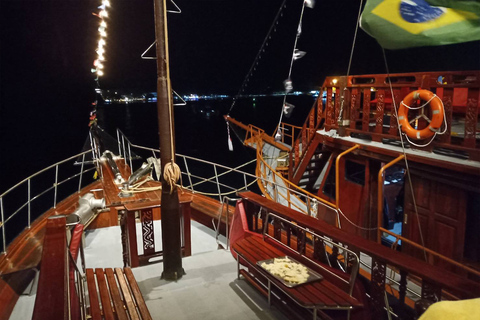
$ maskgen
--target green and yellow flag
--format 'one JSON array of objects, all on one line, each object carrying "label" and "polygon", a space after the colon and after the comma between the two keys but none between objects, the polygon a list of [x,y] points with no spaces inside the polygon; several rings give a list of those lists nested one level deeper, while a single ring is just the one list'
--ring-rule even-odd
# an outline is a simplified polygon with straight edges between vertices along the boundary
[{"label": "green and yellow flag", "polygon": [[361,28],[377,40],[381,46],[387,49],[397,49],[424,46],[435,46],[480,40],[480,1],[474,0],[463,0],[458,1],[452,0],[367,0],[361,19]]}]

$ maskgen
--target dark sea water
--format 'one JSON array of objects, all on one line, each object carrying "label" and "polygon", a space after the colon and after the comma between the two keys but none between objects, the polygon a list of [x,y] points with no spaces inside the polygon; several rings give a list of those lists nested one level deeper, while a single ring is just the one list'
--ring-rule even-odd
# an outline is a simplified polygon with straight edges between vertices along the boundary
[{"label": "dark sea water", "polygon": [[[73,101],[65,100],[65,108],[52,115],[42,113],[42,106],[59,102],[54,99],[47,99],[35,109],[31,109],[30,116],[22,117],[21,111],[14,112],[19,122],[2,119],[2,125],[6,134],[2,136],[4,148],[2,154],[2,178],[0,184],[2,193],[16,183],[47,166],[81,152],[88,135],[88,108]],[[205,160],[231,167],[238,166],[255,158],[255,151],[242,145],[244,132],[231,129],[231,136],[234,148],[233,152],[228,150],[227,126],[223,116],[228,112],[232,103],[232,99],[192,101],[183,106],[174,106],[175,122],[176,153]],[[116,138],[116,129],[119,128],[134,144],[154,148],[159,147],[156,103],[135,103],[131,104],[107,104],[98,106],[98,123],[107,133]],[[257,99],[247,98],[238,100],[230,115],[246,124],[250,123],[262,128],[269,134],[273,133],[279,119],[283,97],[262,97]],[[284,122],[298,125],[302,125],[315,100],[310,96],[293,96],[286,100],[296,106],[291,118],[284,118]],[[23,185],[3,199],[5,217],[27,201],[27,183]],[[50,170],[31,182],[31,198],[55,183],[55,170]],[[7,243],[26,225],[26,207],[7,223]],[[41,213],[53,206],[54,193],[50,191],[41,198],[31,203],[32,221]],[[57,196],[58,201],[71,194],[78,184],[78,180],[73,180],[60,187]],[[80,167],[68,165],[59,169],[59,181],[79,171]],[[93,172],[84,178],[84,184],[92,180]],[[202,172],[205,176],[213,176],[210,168]],[[246,168],[247,172],[254,173],[254,164]],[[137,153],[145,158],[152,155],[141,151]],[[19,100],[16,105],[28,105],[28,101]],[[138,167],[142,161],[137,161],[133,167]],[[21,131],[19,123],[28,130]]]}]

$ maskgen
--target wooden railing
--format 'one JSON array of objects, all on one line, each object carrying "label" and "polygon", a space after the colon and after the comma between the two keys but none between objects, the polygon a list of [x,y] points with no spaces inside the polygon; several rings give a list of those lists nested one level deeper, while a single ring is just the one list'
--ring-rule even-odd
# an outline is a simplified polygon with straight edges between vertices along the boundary
[{"label": "wooden railing", "polygon": [[[342,244],[363,257],[369,257],[371,261],[368,270],[371,276],[370,287],[370,298],[372,302],[373,314],[372,319],[381,319],[385,309],[389,310],[390,306],[386,305],[386,295],[390,294],[386,287],[395,287],[398,293],[397,299],[399,303],[399,308],[406,308],[407,287],[414,285],[419,281],[420,285],[419,291],[421,298],[434,302],[442,299],[443,294],[448,293],[450,298],[465,299],[480,297],[480,284],[411,257],[355,235],[329,225],[324,222],[302,214],[251,192],[244,192],[239,194],[246,202],[246,213],[247,223],[250,231],[261,233],[263,221],[266,221],[267,212],[273,213],[304,228]],[[305,251],[307,256],[311,259],[322,262],[321,257],[325,255],[323,243],[309,241],[305,239],[307,248]],[[275,223],[273,227],[276,234],[288,234],[287,224]],[[298,245],[297,235],[291,235],[288,241],[284,241],[285,245]],[[390,282],[387,277],[387,272],[399,280],[399,285]],[[333,253],[327,259],[338,261],[340,256],[337,251]],[[344,260],[337,264],[345,264]]]},{"label": "wooden railing", "polygon": [[[262,155],[262,150],[263,140],[257,137],[256,143],[257,145],[257,165],[255,175],[259,177],[258,184],[263,194],[268,196],[269,192],[267,190],[269,186],[274,189],[274,195],[269,198],[279,203],[281,198],[286,201],[287,207],[292,208],[307,215],[323,219],[327,216],[335,217],[331,219],[334,225],[339,220],[338,213],[336,209],[336,205],[317,196],[309,192],[294,184],[285,178],[270,166],[265,160]],[[294,203],[293,198],[305,204],[306,210],[300,207]],[[313,203],[319,205],[314,213],[311,209]],[[278,192],[280,188],[284,192]]]},{"label": "wooden railing", "polygon": [[295,140],[292,147],[292,151],[290,152],[289,157],[290,169],[289,176],[291,179],[302,161],[305,154],[312,141],[315,136],[315,132],[324,124],[325,115],[324,117],[324,107],[321,94],[308,114],[307,118]]},{"label": "wooden railing", "polygon": [[[461,71],[459,72],[434,72],[382,75],[370,75],[334,77],[327,77],[323,85],[317,104],[313,106],[293,145],[289,157],[291,172],[294,173],[302,161],[308,147],[313,139],[316,130],[324,127],[326,131],[334,129],[341,135],[348,136],[357,134],[365,138],[380,142],[384,139],[399,140],[399,135],[397,121],[393,107],[393,101],[397,108],[404,97],[412,91],[421,88],[434,92],[443,102],[445,109],[447,128],[446,134],[438,136],[429,147],[421,150],[434,151],[440,153],[456,153],[472,160],[480,161],[480,145],[475,142],[480,129],[476,127],[479,120],[480,98],[480,71]],[[393,85],[390,91],[390,80]]]},{"label": "wooden railing", "polygon": [[399,140],[399,135],[396,114],[393,108],[394,103],[397,109],[404,97],[412,91],[422,88],[433,92],[441,99],[444,105],[447,128],[445,135],[438,135],[430,145],[421,150],[447,153],[455,152],[476,161],[480,160],[480,145],[476,143],[480,130],[477,126],[480,106],[480,71],[462,71],[458,72],[433,72],[385,75],[370,75],[334,77],[327,77],[323,85],[323,90],[326,94],[325,119],[325,131],[335,129],[342,135],[348,136],[357,134],[369,139],[380,142],[384,139],[390,139]]}]

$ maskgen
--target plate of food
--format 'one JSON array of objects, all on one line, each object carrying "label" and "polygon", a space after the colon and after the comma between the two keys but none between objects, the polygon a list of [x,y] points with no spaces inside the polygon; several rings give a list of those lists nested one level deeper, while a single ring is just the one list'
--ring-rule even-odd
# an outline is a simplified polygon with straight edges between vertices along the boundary
[{"label": "plate of food", "polygon": [[324,277],[294,259],[288,256],[281,257],[259,261],[256,264],[274,277],[281,282],[286,286],[291,288],[300,285],[314,281],[322,280]]}]

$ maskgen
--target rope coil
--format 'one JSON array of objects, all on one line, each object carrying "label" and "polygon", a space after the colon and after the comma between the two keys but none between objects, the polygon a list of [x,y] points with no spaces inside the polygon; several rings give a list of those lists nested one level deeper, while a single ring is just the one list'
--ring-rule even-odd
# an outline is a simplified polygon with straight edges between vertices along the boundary
[{"label": "rope coil", "polygon": [[172,161],[172,162],[166,164],[164,168],[163,175],[164,180],[166,181],[170,188],[170,194],[172,194],[173,190],[173,189],[176,185],[176,182],[179,180],[181,172],[179,167],[176,163]]}]

